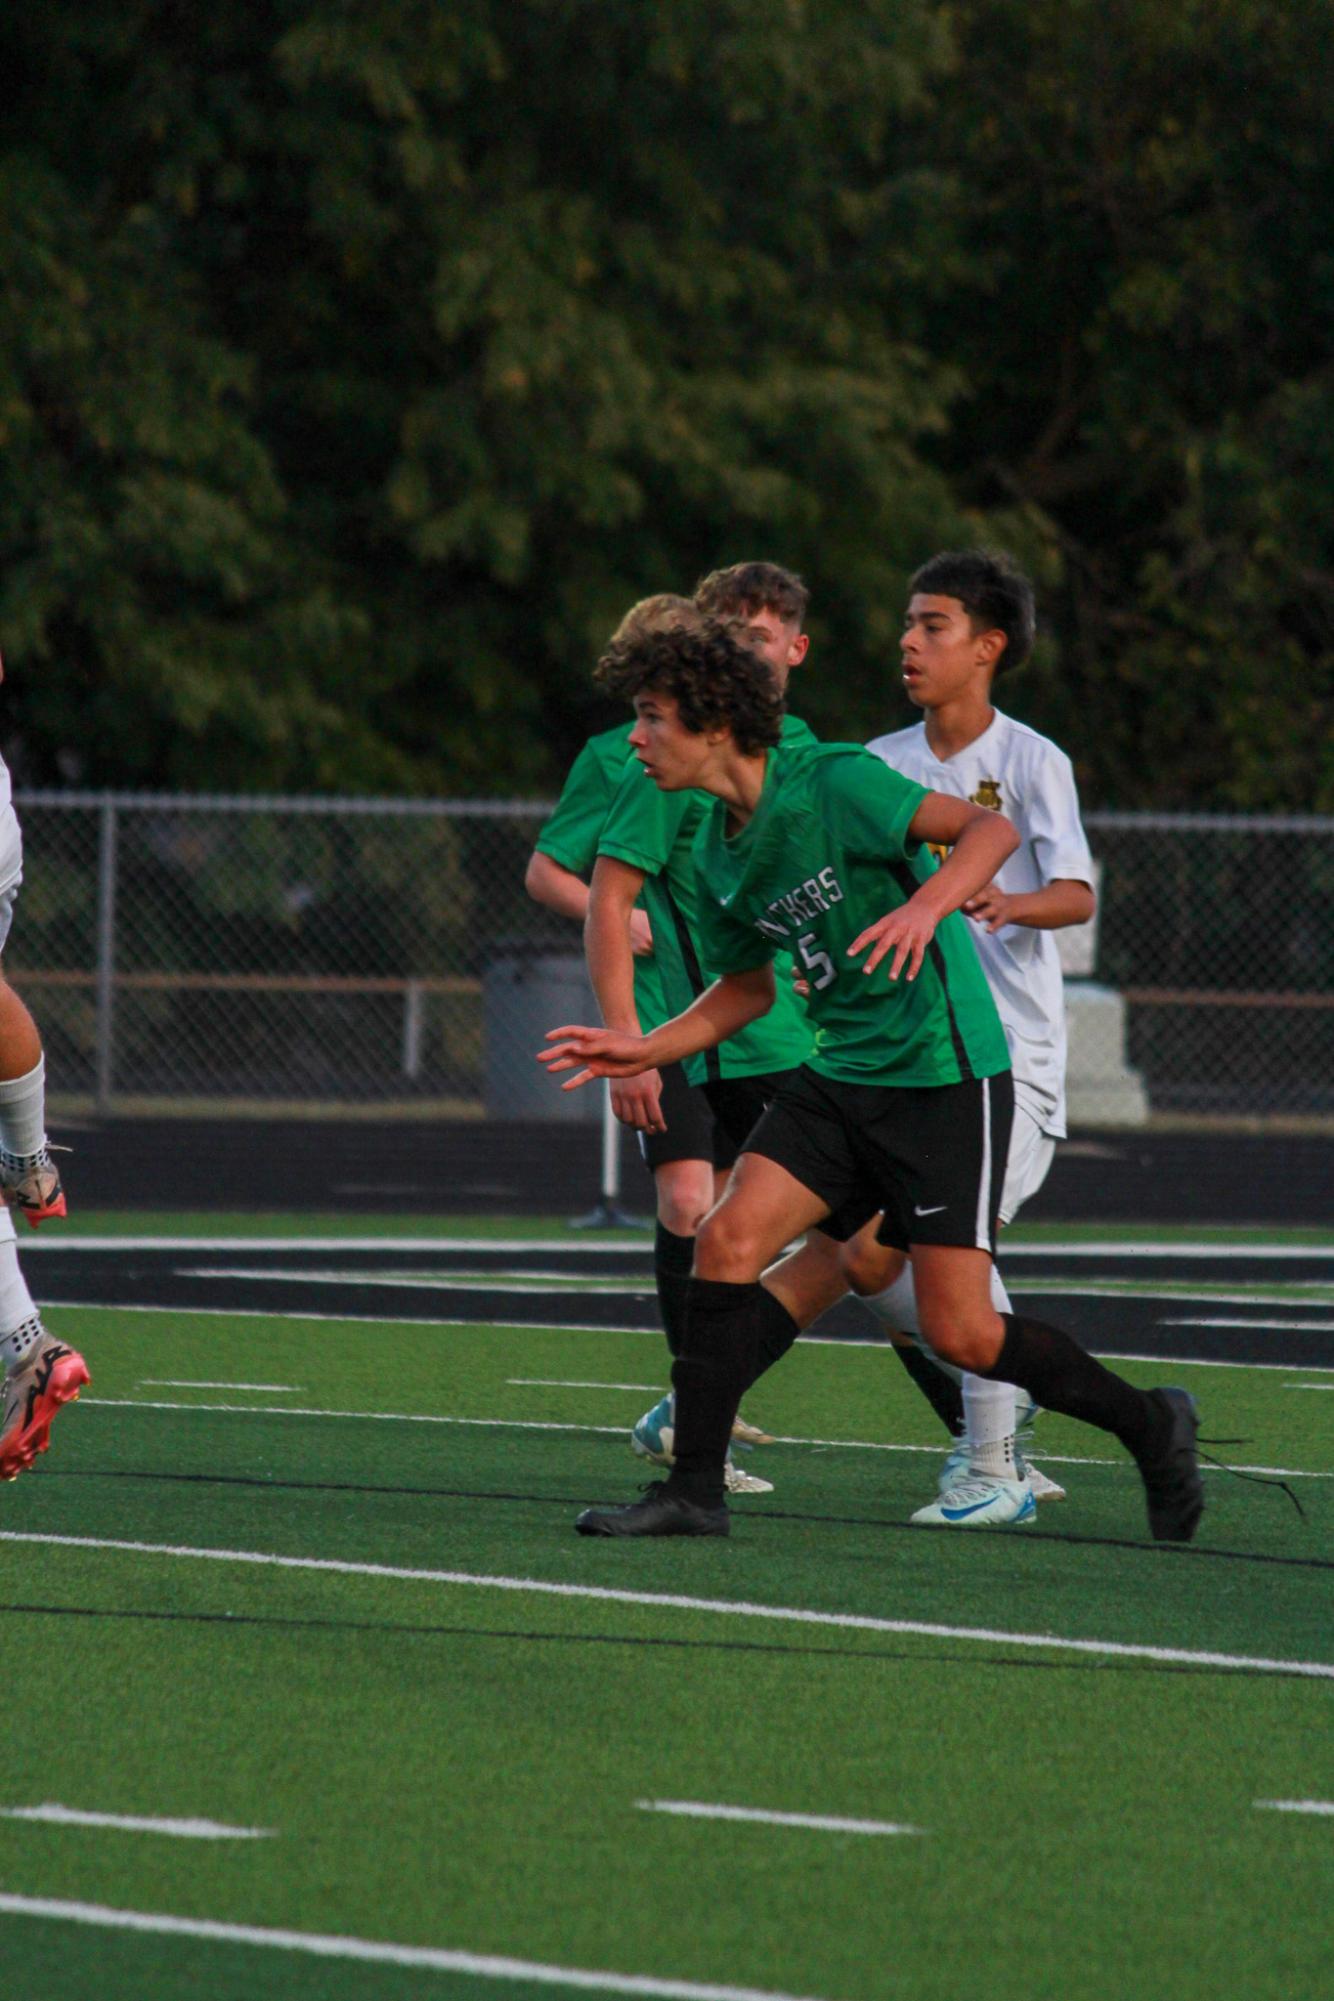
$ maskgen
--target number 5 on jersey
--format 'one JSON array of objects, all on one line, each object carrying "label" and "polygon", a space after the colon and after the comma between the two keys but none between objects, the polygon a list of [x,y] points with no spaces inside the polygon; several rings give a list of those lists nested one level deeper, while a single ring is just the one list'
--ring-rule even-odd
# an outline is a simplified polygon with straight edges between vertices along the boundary
[{"label": "number 5 on jersey", "polygon": [[816,933],[809,932],[797,938],[797,946],[804,967],[811,977],[812,989],[820,990],[828,986],[836,977],[836,969],[829,955],[816,947]]}]

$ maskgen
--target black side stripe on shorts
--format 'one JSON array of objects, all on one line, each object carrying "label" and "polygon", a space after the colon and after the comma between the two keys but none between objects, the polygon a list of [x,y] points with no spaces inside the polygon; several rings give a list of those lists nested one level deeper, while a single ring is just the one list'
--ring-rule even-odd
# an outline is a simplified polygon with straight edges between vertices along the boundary
[{"label": "black side stripe on shorts", "polygon": [[[927,955],[939,979],[946,1006],[952,1045],[960,1071],[961,1081],[972,1081],[975,1075],[967,1049],[959,1029],[948,981],[944,956],[937,939],[933,938],[927,949]],[[890,864],[890,873],[907,901],[921,885],[906,864]]]},{"label": "black side stripe on shorts", "polygon": [[[677,943],[692,993],[696,998],[705,991],[706,985],[699,959],[683,915],[665,879],[661,885],[672,920]],[[718,1045],[703,1051],[706,1068],[706,1081],[715,1082],[720,1080],[722,1075]]]}]

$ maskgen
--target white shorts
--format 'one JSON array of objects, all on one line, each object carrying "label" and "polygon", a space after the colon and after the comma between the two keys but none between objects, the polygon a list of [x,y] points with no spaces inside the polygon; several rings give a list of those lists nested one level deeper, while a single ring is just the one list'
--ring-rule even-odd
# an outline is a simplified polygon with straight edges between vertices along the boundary
[{"label": "white shorts", "polygon": [[0,952],[4,948],[12,923],[17,894],[22,881],[22,840],[19,824],[12,805],[5,805],[0,811]]},{"label": "white shorts", "polygon": [[0,890],[0,952],[3,952],[12,924],[18,892],[21,885],[21,878],[17,878],[6,887]]},{"label": "white shorts", "polygon": [[1039,1190],[1047,1176],[1054,1157],[1056,1140],[1043,1129],[1048,1106],[1043,1096],[1016,1079],[1014,1090],[1014,1114],[998,1220],[1001,1225],[1009,1224],[1026,1201]]}]

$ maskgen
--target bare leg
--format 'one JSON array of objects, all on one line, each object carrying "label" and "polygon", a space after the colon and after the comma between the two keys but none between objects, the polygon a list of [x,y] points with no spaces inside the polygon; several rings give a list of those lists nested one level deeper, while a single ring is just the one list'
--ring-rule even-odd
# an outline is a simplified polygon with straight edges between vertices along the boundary
[{"label": "bare leg", "polygon": [[22,1209],[32,1223],[65,1210],[59,1178],[47,1152],[44,1119],[44,1064],[40,1037],[29,1011],[11,985],[0,974],[0,1187],[9,1206],[0,1211],[0,1428],[0,1479],[13,1479],[47,1449],[51,1422],[61,1405],[73,1399],[89,1378],[83,1358],[45,1331],[19,1266],[11,1209]]},{"label": "bare leg", "polygon": [[42,1060],[43,1050],[40,1036],[33,1018],[20,996],[0,971],[0,1081],[18,1079],[31,1073]]}]

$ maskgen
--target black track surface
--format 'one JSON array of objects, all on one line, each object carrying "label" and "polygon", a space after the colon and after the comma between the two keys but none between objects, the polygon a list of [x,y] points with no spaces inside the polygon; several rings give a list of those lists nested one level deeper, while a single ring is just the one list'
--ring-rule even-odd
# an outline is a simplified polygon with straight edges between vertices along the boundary
[{"label": "black track surface", "polygon": [[[597,1125],[399,1120],[112,1119],[55,1126],[53,1137],[75,1148],[66,1168],[71,1197],[81,1208],[326,1211],[383,1215],[579,1213],[593,1208],[600,1184],[600,1137]],[[1326,1225],[1334,1223],[1334,1137],[1153,1131],[1078,1133],[1060,1150],[1046,1185],[1024,1211],[1026,1221]],[[652,1186],[628,1138],[622,1149],[622,1198],[627,1208],[649,1210]]]},{"label": "black track surface", "polygon": [[[30,1280],[41,1304],[124,1306],[441,1322],[599,1326],[657,1329],[659,1322],[647,1247],[603,1254],[576,1242],[522,1252],[435,1250],[408,1243],[356,1251],[333,1243],[320,1249],[84,1248],[47,1239],[27,1261]],[[1019,1309],[1064,1327],[1096,1353],[1334,1368],[1334,1308],[1323,1304],[1195,1301],[1167,1291],[1130,1298],[1088,1297],[1084,1287],[1107,1278],[1222,1286],[1227,1290],[1334,1279],[1334,1255],[1268,1260],[1258,1253],[1229,1260],[1118,1256],[1110,1247],[1089,1260],[1056,1250],[1009,1260],[1006,1276]],[[817,1339],[881,1339],[879,1327],[860,1305],[847,1300],[810,1330]],[[616,1277],[611,1291],[579,1283],[541,1291],[541,1274],[556,1271],[575,1280]],[[457,1283],[464,1271],[495,1276],[480,1288]],[[1036,1279],[1056,1282],[1055,1290],[1027,1291]],[[1221,1319],[1227,1326],[1181,1324]]]}]

